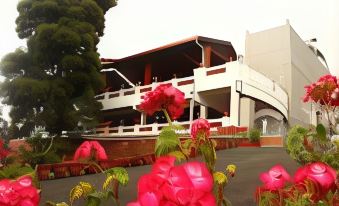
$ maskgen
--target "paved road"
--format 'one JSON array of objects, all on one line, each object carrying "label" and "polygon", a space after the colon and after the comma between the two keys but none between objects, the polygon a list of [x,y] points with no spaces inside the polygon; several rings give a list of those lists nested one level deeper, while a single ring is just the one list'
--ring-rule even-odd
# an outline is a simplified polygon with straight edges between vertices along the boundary
[{"label": "paved road", "polygon": [[[253,198],[256,186],[260,185],[259,174],[264,171],[266,171],[274,165],[279,163],[285,167],[289,173],[293,175],[298,166],[288,155],[283,148],[236,148],[216,152],[218,158],[216,166],[217,170],[223,170],[227,164],[233,164],[237,165],[237,172],[235,177],[230,182],[226,189],[225,194],[234,206],[250,206],[255,205]],[[47,200],[56,201],[54,202],[68,201],[68,195],[71,187],[78,183],[80,181],[86,181],[90,182],[99,188],[101,188],[104,178],[104,176],[100,174],[88,175],[84,176],[45,181],[41,182],[42,190],[41,206]],[[136,199],[136,187],[138,178],[142,175],[150,171],[150,166],[141,166],[137,167],[128,168],[130,179],[129,184],[120,191],[122,205],[126,205],[127,202]],[[73,206],[79,206],[83,205],[83,202],[77,201]],[[104,205],[113,205],[113,202],[108,202]]]}]

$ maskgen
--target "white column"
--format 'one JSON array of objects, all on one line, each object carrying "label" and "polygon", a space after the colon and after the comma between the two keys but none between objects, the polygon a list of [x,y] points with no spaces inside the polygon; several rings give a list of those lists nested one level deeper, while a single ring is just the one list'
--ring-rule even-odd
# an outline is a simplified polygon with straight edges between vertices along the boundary
[{"label": "white column", "polygon": [[230,108],[230,124],[235,126],[239,126],[239,105],[240,101],[239,98],[239,94],[236,90],[235,85],[231,87],[231,91]]},{"label": "white column", "polygon": [[190,122],[193,121],[193,117],[194,107],[194,101],[192,98],[190,101],[190,107],[189,120]]},{"label": "white column", "polygon": [[202,118],[207,119],[208,113],[208,107],[203,105],[200,105],[200,118]]},{"label": "white column", "polygon": [[141,119],[140,124],[142,125],[146,125],[146,114],[143,112],[141,112]]},{"label": "white column", "polygon": [[240,100],[240,126],[245,126],[249,128],[253,128],[254,119],[255,113],[255,102],[251,99],[246,97],[242,97]]}]

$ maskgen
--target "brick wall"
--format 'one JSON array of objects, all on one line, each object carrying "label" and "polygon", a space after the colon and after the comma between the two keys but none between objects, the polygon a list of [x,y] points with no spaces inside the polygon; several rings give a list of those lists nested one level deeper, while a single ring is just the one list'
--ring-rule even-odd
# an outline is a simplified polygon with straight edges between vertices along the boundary
[{"label": "brick wall", "polygon": [[283,138],[280,136],[262,136],[260,139],[260,143],[261,147],[283,147]]},{"label": "brick wall", "polygon": [[[107,154],[109,159],[114,159],[126,157],[130,157],[141,156],[146,154],[150,154],[154,152],[155,144],[155,139],[145,139],[141,140],[97,140],[104,148]],[[216,138],[214,139],[217,143],[217,150],[237,147],[242,140],[243,139],[223,138]],[[75,149],[84,141],[87,141],[83,139],[61,139],[57,141],[61,141],[71,146],[72,150],[66,156],[65,160],[72,160]],[[20,144],[26,145],[24,140],[12,140],[10,143],[10,147],[16,151]]]}]

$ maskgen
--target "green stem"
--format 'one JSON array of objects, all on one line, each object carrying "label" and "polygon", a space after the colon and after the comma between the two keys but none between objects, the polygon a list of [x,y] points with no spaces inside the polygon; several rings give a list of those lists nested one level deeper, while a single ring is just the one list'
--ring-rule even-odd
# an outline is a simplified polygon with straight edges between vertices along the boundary
[{"label": "green stem", "polygon": [[43,156],[47,154],[51,148],[53,144],[54,137],[52,137],[51,140],[49,147],[48,147],[42,155],[43,155]]},{"label": "green stem", "polygon": [[114,195],[113,193],[117,206],[120,206],[119,195],[119,183],[115,178],[113,181],[113,191]]},{"label": "green stem", "polygon": [[169,126],[172,126],[172,122],[170,117],[166,109],[162,109],[162,110],[164,113],[167,120],[169,124]]},{"label": "green stem", "polygon": [[95,162],[91,162],[91,164],[97,167],[101,172],[102,173],[104,173],[104,170]]}]

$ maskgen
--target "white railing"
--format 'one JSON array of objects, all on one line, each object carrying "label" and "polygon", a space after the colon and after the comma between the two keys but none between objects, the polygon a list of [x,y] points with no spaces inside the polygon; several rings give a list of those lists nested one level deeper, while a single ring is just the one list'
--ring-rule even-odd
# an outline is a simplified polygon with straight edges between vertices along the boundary
[{"label": "white railing", "polygon": [[163,84],[171,84],[177,88],[185,94],[186,99],[192,98],[193,85],[194,81],[194,76],[189,77],[173,79],[167,81],[161,82],[153,82],[152,84],[143,86],[137,86],[133,88],[123,89],[118,91],[108,92],[95,96],[95,98],[103,104],[103,110],[111,109],[129,106],[135,107],[137,105],[141,102],[143,97],[147,92],[155,89],[158,85]]},{"label": "white railing", "polygon": [[[199,68],[194,70],[195,82],[195,91],[197,95],[197,93],[221,88],[232,87],[236,87],[235,84],[236,81],[242,81],[242,85],[241,92],[246,95],[251,96],[262,101],[269,103],[283,113],[286,118],[288,117],[288,94],[279,84],[267,77],[244,64],[235,61],[209,68]],[[196,96],[195,100],[200,101],[199,97],[200,96]]]},{"label": "white railing", "polygon": [[[125,126],[111,127],[97,128],[96,131],[96,136],[101,137],[111,137],[118,136],[116,137],[127,136],[155,136],[159,135],[160,132],[163,127],[168,126],[168,123],[161,123],[163,124],[156,123],[152,123],[154,124],[143,125]],[[230,126],[229,122],[229,117],[221,117],[223,118],[214,119],[210,119],[208,120],[211,126],[211,131],[217,131],[217,127],[224,126],[222,127],[229,126]],[[185,128],[182,130],[175,131],[179,134],[185,135],[190,133],[189,131],[191,123],[190,121],[178,122],[174,121],[173,124],[177,124],[182,126]]]}]

